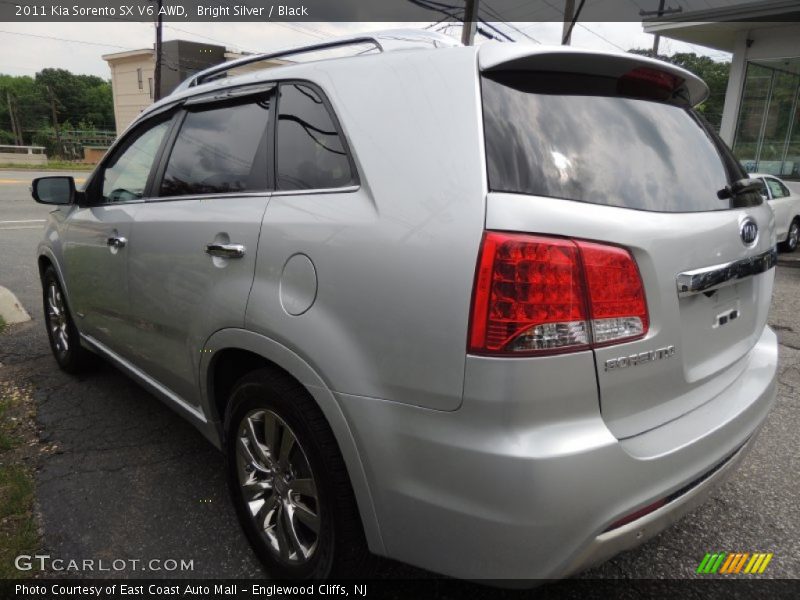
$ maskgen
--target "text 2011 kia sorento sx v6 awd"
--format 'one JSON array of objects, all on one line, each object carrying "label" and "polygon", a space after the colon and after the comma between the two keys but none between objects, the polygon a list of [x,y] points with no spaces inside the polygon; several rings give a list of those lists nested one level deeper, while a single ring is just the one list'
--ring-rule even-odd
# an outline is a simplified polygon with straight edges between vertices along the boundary
[{"label": "text 2011 kia sorento sx v6 awd", "polygon": [[694,507],[740,460],[771,407],[775,394],[777,343],[767,321],[776,262],[773,214],[731,153],[692,106],[706,98],[707,85],[685,70],[640,56],[510,44],[460,47],[439,36],[408,32],[337,40],[326,48],[371,43],[379,52],[300,62],[224,78],[221,70],[245,66],[235,62],[195,75],[171,95],[146,110],[118,140],[79,192],[70,177],[39,178],[32,187],[36,200],[55,205],[38,251],[47,327],[55,359],[68,372],[82,367],[89,351],[106,357],[182,414],[226,454],[233,501],[248,539],[271,574],[283,577],[357,576],[371,552],[456,577],[533,579],[565,576],[642,542]]}]

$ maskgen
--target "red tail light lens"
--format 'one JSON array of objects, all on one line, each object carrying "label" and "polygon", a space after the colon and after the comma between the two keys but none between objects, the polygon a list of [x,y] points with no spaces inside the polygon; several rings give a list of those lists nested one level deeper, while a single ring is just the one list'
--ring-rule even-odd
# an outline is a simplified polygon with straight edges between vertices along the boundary
[{"label": "red tail light lens", "polygon": [[641,98],[650,98],[664,100],[669,98],[673,92],[682,86],[685,80],[678,76],[658,69],[646,67],[639,67],[621,76],[617,82],[618,92],[622,95]]},{"label": "red tail light lens", "polygon": [[567,239],[494,232],[485,232],[476,275],[469,339],[469,352],[483,354],[542,354],[588,349],[593,343],[604,344],[642,336],[647,332],[648,322],[643,286],[635,262],[629,252],[617,247]]},{"label": "red tail light lens", "polygon": [[602,345],[642,336],[648,330],[649,322],[643,285],[638,268],[630,252],[622,248],[583,241],[575,241],[581,253],[589,296],[590,313],[592,322],[592,335],[594,345]]}]

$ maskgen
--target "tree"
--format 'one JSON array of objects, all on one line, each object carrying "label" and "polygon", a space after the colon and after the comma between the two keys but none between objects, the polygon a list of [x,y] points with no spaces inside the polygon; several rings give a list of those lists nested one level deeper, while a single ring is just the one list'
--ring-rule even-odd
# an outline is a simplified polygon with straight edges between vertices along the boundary
[{"label": "tree", "polygon": [[[730,61],[717,62],[706,56],[699,56],[694,53],[677,53],[670,56],[660,55],[654,57],[681,67],[693,73],[705,81],[710,90],[709,97],[701,104],[697,108],[718,131],[721,123],[722,116],[730,69]],[[631,53],[654,58],[653,52],[649,49],[631,49]]]},{"label": "tree", "polygon": [[87,128],[113,131],[115,128],[111,84],[99,77],[88,75],[77,75],[65,70],[48,68],[37,73],[35,77],[23,76],[0,75],[0,140],[13,142],[12,127],[9,109],[9,97],[15,109],[22,133],[24,143],[29,144],[46,139],[54,134],[50,98],[51,89],[55,98],[59,123],[80,125]]}]

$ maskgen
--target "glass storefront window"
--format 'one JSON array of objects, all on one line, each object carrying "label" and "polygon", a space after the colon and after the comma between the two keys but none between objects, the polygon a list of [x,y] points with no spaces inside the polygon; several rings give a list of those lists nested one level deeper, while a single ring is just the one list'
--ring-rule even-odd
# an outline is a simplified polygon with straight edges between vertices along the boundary
[{"label": "glass storefront window", "polygon": [[748,171],[769,173],[789,179],[800,179],[800,57],[784,59],[764,60],[748,63],[742,99],[734,144],[734,152]]}]

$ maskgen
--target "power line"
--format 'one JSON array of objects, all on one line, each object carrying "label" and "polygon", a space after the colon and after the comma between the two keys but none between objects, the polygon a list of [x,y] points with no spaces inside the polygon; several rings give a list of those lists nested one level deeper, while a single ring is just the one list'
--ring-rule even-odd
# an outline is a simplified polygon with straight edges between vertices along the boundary
[{"label": "power line", "polygon": [[531,36],[509,22],[502,19],[502,15],[493,7],[488,2],[484,0],[483,4],[481,5],[484,12],[497,19],[501,23],[519,33],[534,42],[541,44],[541,42],[532,36]]},{"label": "power line", "polygon": [[117,48],[125,50],[137,50],[134,48],[126,47],[113,44],[108,44],[72,39],[62,38],[58,37],[19,32],[13,32],[4,30],[0,30],[0,33],[5,34],[32,37],[42,39],[46,39],[71,43],[76,43],[95,46]]},{"label": "power line", "polygon": [[578,22],[577,25],[581,27],[587,31],[611,45],[624,52],[627,52],[627,50],[598,33],[594,31],[585,25]]}]

